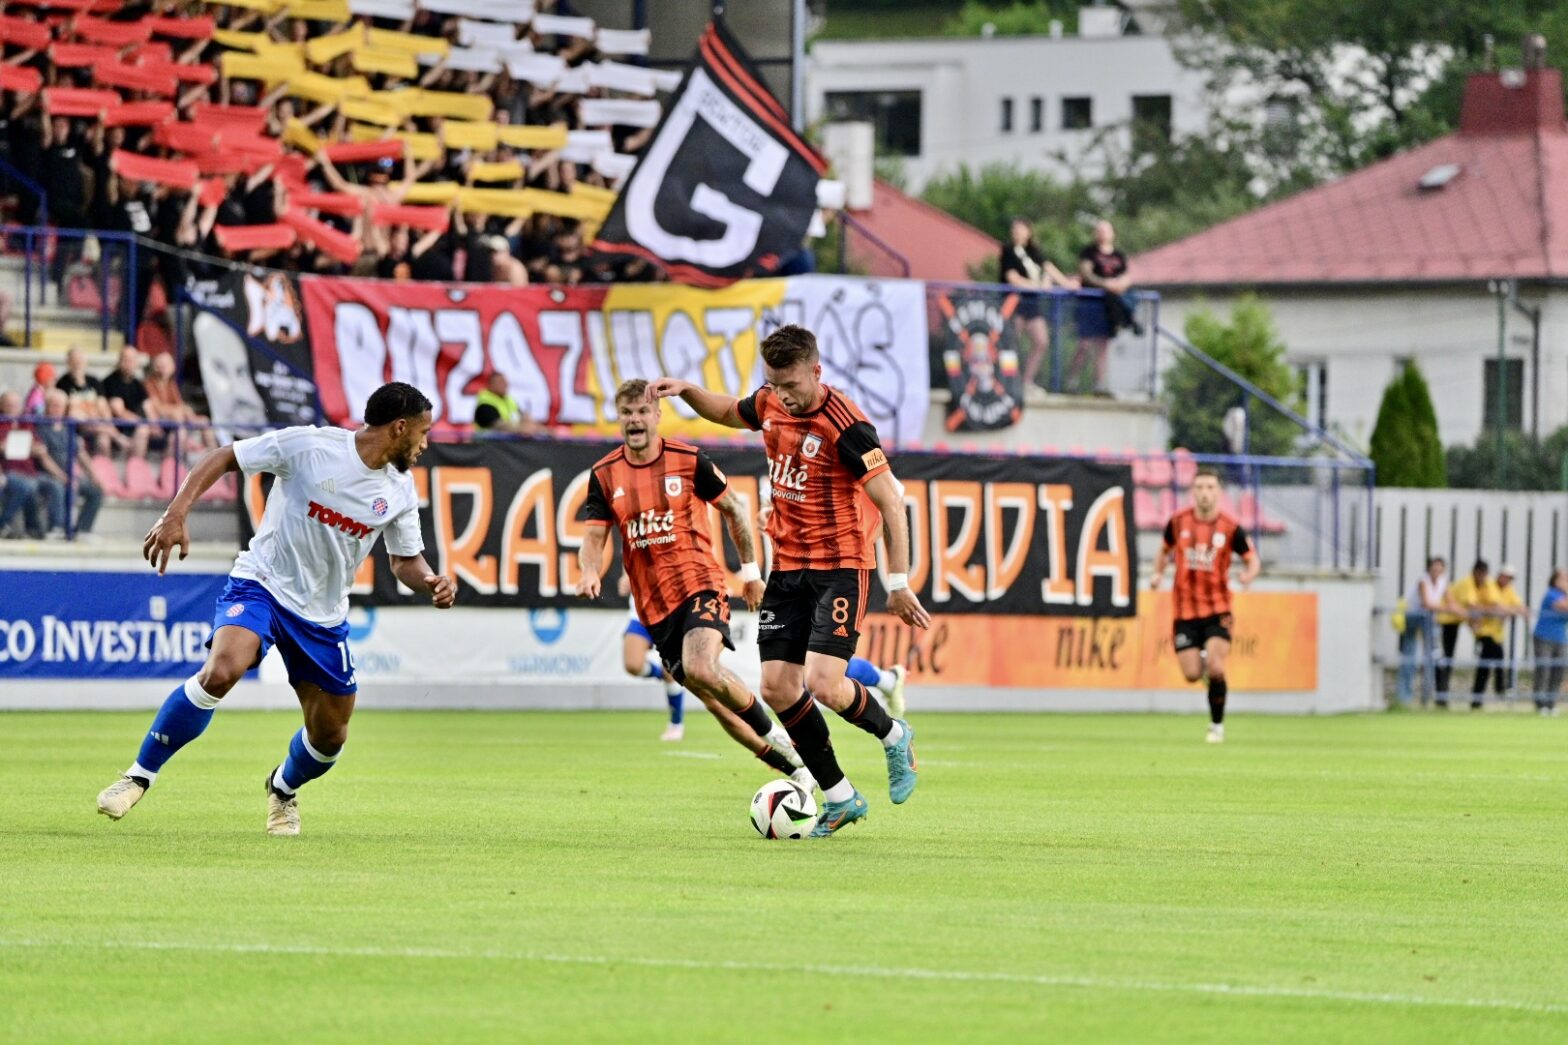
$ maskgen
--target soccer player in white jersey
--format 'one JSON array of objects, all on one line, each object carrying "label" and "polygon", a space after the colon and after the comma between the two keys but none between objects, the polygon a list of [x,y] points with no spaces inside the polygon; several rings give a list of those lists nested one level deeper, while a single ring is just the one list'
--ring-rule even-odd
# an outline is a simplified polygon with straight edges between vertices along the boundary
[{"label": "soccer player in white jersey", "polygon": [[412,385],[395,382],[380,387],[367,401],[362,429],[291,427],[240,441],[205,454],[144,540],[144,557],[162,574],[176,545],[183,560],[191,543],[185,522],[191,505],[224,474],[268,472],[276,477],[261,524],[247,549],[238,555],[216,610],[208,657],[200,672],[175,689],[160,708],[131,768],[98,796],[98,811],[118,821],[146,794],[170,756],[204,732],[220,699],[276,645],[304,711],[304,726],[291,740],[285,760],[267,776],[269,835],[297,835],[300,830],[297,790],[333,767],[344,745],[357,687],[347,636],[348,595],[357,569],[380,536],[384,536],[393,573],[406,587],[429,595],[435,608],[450,608],[456,597],[455,581],[435,574],[424,559],[415,488],[409,470],[425,447],[432,422],[430,402]]}]

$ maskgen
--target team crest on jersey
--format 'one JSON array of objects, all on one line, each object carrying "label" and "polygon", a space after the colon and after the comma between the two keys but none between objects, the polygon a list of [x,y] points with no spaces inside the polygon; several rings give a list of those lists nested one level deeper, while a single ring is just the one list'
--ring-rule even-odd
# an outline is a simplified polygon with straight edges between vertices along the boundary
[{"label": "team crest on jersey", "polygon": [[371,505],[371,509],[374,514],[379,517],[385,516],[389,508],[389,502],[383,497],[376,497]]},{"label": "team crest on jersey", "polygon": [[804,457],[809,458],[813,458],[817,455],[821,448],[822,442],[821,438],[815,434],[807,434],[803,440],[801,446],[801,450]]},{"label": "team crest on jersey", "polygon": [[234,604],[229,607],[225,614],[226,617],[232,618],[237,617],[243,614],[244,610],[243,604]]},{"label": "team crest on jersey", "polygon": [[1225,533],[1219,532],[1215,532],[1212,537],[1212,543],[1217,548],[1223,547],[1226,541]]},{"label": "team crest on jersey", "polygon": [[664,487],[667,496],[674,497],[681,495],[683,485],[681,476],[676,475],[666,475],[664,478]]}]

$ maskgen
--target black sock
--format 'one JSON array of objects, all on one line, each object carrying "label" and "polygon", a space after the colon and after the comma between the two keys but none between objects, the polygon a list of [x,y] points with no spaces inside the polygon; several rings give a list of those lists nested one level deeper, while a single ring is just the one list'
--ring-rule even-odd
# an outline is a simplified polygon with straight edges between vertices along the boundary
[{"label": "black sock", "polygon": [[801,759],[823,789],[831,788],[846,779],[834,755],[827,722],[809,693],[804,693],[798,702],[780,713],[780,720],[790,735]]},{"label": "black sock", "polygon": [[848,722],[865,731],[880,740],[890,732],[892,727],[892,719],[880,703],[870,695],[865,686],[858,681],[850,680],[855,690],[855,696],[848,708],[837,713]]},{"label": "black sock", "polygon": [[761,702],[751,696],[749,705],[736,713],[759,737],[766,737],[772,728],[773,724]]},{"label": "black sock", "polygon": [[1210,678],[1208,682],[1208,699],[1212,724],[1223,724],[1225,707],[1228,690],[1227,683],[1224,678]]},{"label": "black sock", "polygon": [[791,774],[795,768],[780,752],[770,746],[757,754],[757,758],[773,769],[787,776]]}]

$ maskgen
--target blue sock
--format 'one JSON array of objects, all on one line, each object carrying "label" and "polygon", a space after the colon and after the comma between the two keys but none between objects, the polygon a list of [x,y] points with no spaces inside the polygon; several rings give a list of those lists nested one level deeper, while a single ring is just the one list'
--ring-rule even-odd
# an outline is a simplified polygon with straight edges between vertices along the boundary
[{"label": "blue sock", "polygon": [[291,740],[287,757],[278,771],[274,774],[273,785],[286,794],[292,794],[309,781],[318,778],[330,770],[338,758],[337,754],[327,756],[314,749],[307,738],[305,731],[302,727]]},{"label": "blue sock", "polygon": [[126,774],[153,781],[163,766],[178,750],[198,737],[207,728],[219,699],[205,692],[193,676],[172,692],[160,708],[132,766]]},{"label": "blue sock", "polygon": [[651,658],[646,661],[647,668],[643,677],[648,677],[663,680],[667,677],[659,662]]},{"label": "blue sock", "polygon": [[880,686],[881,678],[881,671],[868,660],[858,657],[852,657],[849,661],[846,675],[849,679],[859,682],[868,688],[875,688]]},{"label": "blue sock", "polygon": [[684,691],[678,690],[675,692],[667,695],[670,712],[670,724],[679,725],[683,720]]}]

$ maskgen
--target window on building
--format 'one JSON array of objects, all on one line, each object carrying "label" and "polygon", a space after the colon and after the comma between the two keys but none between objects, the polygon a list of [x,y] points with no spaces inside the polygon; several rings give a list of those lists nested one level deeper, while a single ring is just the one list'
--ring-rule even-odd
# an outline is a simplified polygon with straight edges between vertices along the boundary
[{"label": "window on building", "polygon": [[[1489,358],[1485,360],[1484,379],[1484,427],[1489,430],[1497,428],[1499,407],[1503,406],[1502,423],[1507,430],[1516,431],[1522,430],[1524,381],[1524,361],[1519,359],[1506,359],[1501,362],[1501,371],[1497,359]],[[1505,403],[1499,403],[1500,394]]]},{"label": "window on building", "polygon": [[901,91],[829,92],[825,98],[825,108],[828,121],[862,120],[874,124],[877,154],[918,157],[921,149],[922,92],[918,91]]},{"label": "window on building", "polygon": [[1035,134],[1044,131],[1044,98],[1036,96],[1030,99],[1030,131]]},{"label": "window on building", "polygon": [[1172,98],[1168,95],[1134,95],[1132,99],[1134,145],[1140,149],[1152,148],[1169,141],[1172,133]]},{"label": "window on building", "polygon": [[1088,129],[1093,127],[1093,114],[1092,97],[1063,97],[1062,102],[1062,116],[1061,125],[1064,130]]},{"label": "window on building", "polygon": [[1014,100],[1010,97],[1001,98],[1000,129],[1002,133],[1009,133],[1013,131],[1014,125]]},{"label": "window on building", "polygon": [[1322,360],[1297,364],[1298,381],[1306,418],[1319,429],[1327,429],[1329,420],[1328,407],[1328,364]]}]

